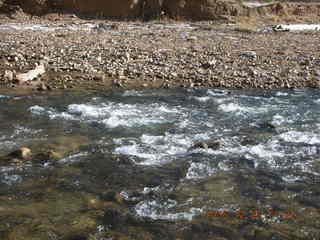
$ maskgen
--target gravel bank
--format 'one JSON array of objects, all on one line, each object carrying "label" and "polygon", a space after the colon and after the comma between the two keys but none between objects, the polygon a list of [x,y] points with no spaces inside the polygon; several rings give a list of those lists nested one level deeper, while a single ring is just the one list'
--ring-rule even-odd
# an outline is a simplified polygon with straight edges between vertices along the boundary
[{"label": "gravel bank", "polygon": [[[320,32],[284,32],[262,31],[246,31],[234,25],[214,26],[210,22],[184,23],[171,23],[153,22],[149,23],[133,22],[86,21],[77,19],[70,21],[35,21],[21,24],[13,22],[0,24],[0,53],[2,57],[0,63],[0,84],[2,88],[28,88],[42,90],[67,89],[71,88],[92,89],[163,87],[212,87],[235,88],[293,88],[320,87],[320,47],[319,42]],[[16,81],[15,74],[23,73],[35,68],[40,61],[45,62],[46,73],[31,81],[22,83]]]}]

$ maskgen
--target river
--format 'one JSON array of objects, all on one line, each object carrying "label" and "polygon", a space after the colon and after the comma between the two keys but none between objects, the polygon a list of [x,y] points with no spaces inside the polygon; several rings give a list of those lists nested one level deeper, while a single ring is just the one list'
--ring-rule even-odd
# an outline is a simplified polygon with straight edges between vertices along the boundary
[{"label": "river", "polygon": [[[298,90],[272,90],[174,89],[152,90],[100,92],[69,92],[44,95],[15,96],[11,94],[0,94],[0,152],[2,157],[0,163],[0,239],[8,239],[197,239],[319,239],[320,195],[319,187],[320,173],[320,91],[310,89]],[[20,147],[28,147],[38,157],[31,160],[19,162],[6,160],[5,156]],[[58,157],[53,159],[43,152],[53,151]]]}]

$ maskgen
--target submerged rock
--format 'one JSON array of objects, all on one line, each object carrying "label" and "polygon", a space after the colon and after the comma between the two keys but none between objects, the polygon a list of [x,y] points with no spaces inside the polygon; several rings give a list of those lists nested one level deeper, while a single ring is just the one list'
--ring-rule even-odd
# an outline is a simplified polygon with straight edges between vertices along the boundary
[{"label": "submerged rock", "polygon": [[79,151],[81,146],[86,145],[89,143],[89,139],[87,137],[81,136],[59,136],[51,139],[47,142],[39,144],[39,143],[35,146],[32,147],[39,150],[38,152],[39,156],[45,157],[51,159],[56,159],[61,158],[66,155],[73,152],[77,152]]},{"label": "submerged rock", "polygon": [[256,124],[259,129],[266,130],[275,130],[276,128],[275,124],[271,123],[273,122],[267,121],[263,121],[265,122],[260,122],[256,123]]},{"label": "submerged rock", "polygon": [[218,141],[206,141],[208,142],[203,142],[195,143],[189,150],[195,149],[198,148],[204,149],[209,150],[207,149],[217,150],[222,147],[222,142]]},{"label": "submerged rock", "polygon": [[62,158],[62,155],[52,150],[48,150],[48,151],[41,152],[34,156],[33,160],[39,162],[46,161],[50,160],[48,161],[54,161],[58,160]]}]

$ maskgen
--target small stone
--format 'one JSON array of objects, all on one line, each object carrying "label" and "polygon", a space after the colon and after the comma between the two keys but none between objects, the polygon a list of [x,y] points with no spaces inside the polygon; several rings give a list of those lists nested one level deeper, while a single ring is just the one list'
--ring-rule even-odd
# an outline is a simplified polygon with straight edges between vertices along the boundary
[{"label": "small stone", "polygon": [[126,52],[125,55],[126,60],[129,61],[131,57],[130,54],[131,53]]},{"label": "small stone", "polygon": [[46,85],[48,91],[52,91],[53,89],[53,87],[49,85]]},{"label": "small stone", "polygon": [[12,71],[8,70],[5,70],[4,75],[5,76],[3,76],[6,80],[11,81],[14,79],[14,75]]},{"label": "small stone", "polygon": [[189,41],[196,41],[197,39],[197,37],[195,36],[191,36],[186,39]]},{"label": "small stone", "polygon": [[255,51],[247,51],[242,53],[241,52],[240,57],[244,58],[253,59],[254,59],[258,56],[257,55]]},{"label": "small stone", "polygon": [[38,85],[37,90],[40,91],[44,91],[48,90],[47,86],[42,82]]},{"label": "small stone", "polygon": [[272,30],[276,32],[282,32],[289,31],[289,29],[284,27],[285,26],[279,25],[274,25],[276,26],[272,26]]}]

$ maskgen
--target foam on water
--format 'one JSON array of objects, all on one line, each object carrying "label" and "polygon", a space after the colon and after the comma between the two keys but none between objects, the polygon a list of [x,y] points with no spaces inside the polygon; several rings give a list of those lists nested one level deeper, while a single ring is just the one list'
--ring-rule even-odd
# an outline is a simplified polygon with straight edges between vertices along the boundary
[{"label": "foam on water", "polygon": [[250,107],[239,105],[241,104],[230,102],[232,103],[228,103],[220,104],[218,108],[220,111],[228,113],[234,113],[235,115],[250,114],[254,114],[264,112],[266,111],[266,109],[261,107]]},{"label": "foam on water", "polygon": [[72,104],[68,106],[68,112],[71,114],[79,115],[79,116],[87,118],[96,118],[103,117],[107,115],[108,115],[109,109],[106,107],[100,107],[92,105],[84,104]]},{"label": "foam on water", "polygon": [[208,96],[203,96],[201,97],[191,97],[194,99],[199,102],[208,102],[211,98]]},{"label": "foam on water", "polygon": [[207,177],[211,175],[217,171],[217,169],[215,168],[210,167],[208,164],[204,163],[192,162],[189,167],[185,178],[188,179],[199,179]]},{"label": "foam on water", "polygon": [[75,120],[75,118],[71,115],[67,113],[64,112],[60,113],[56,111],[52,108],[47,108],[36,105],[29,108],[29,110],[32,114],[40,116],[46,116],[50,118],[51,119],[60,119],[71,120]]},{"label": "foam on water", "polygon": [[164,135],[158,136],[151,135],[147,134],[142,134],[140,137],[135,139],[131,138],[113,139],[114,143],[120,146],[115,148],[113,154],[119,154],[138,157],[144,160],[138,163],[144,165],[162,164],[173,160],[177,157],[180,157],[188,155],[194,151],[189,152],[190,147],[196,142],[210,139],[208,133],[201,133],[192,135],[180,134],[175,134],[165,133]]},{"label": "foam on water", "polygon": [[175,108],[170,108],[164,105],[156,104],[144,105],[146,104],[127,104],[108,102],[110,103],[103,103],[98,105],[88,104],[73,104],[69,105],[66,112],[58,112],[54,109],[50,108],[46,108],[39,106],[33,106],[28,109],[35,115],[43,115],[47,116],[51,119],[55,119],[62,118],[68,120],[74,120],[90,122],[97,122],[102,124],[109,128],[113,128],[121,126],[125,127],[142,126],[154,124],[159,124],[172,121],[176,118],[174,117],[179,114],[179,110]]},{"label": "foam on water", "polygon": [[290,120],[289,120],[279,114],[277,114],[273,116],[271,123],[275,126],[280,126],[285,123],[290,123],[288,122],[292,123],[294,121]]},{"label": "foam on water", "polygon": [[320,144],[320,134],[318,133],[319,134],[308,132],[304,132],[292,131],[288,131],[290,132],[286,132],[279,135],[279,138],[287,142],[299,143],[316,144]]},{"label": "foam on water", "polygon": [[58,162],[61,164],[69,164],[80,161],[82,158],[88,156],[89,153],[87,152],[80,152],[75,154],[74,154],[59,160]]},{"label": "foam on water", "polygon": [[20,125],[16,125],[14,130],[13,137],[18,137],[22,135],[27,135],[31,136],[39,133],[43,131],[40,129],[34,129],[28,128]]},{"label": "foam on water", "polygon": [[121,146],[115,148],[113,154],[119,154],[138,157],[144,160],[137,164],[148,165],[161,164],[166,162],[178,155],[183,155],[187,154],[188,149],[192,143],[191,139],[183,135],[167,134],[163,136],[157,136],[147,135],[143,134],[140,138],[136,139],[131,139],[129,144],[124,145],[125,139],[115,139],[114,142],[121,145]]},{"label": "foam on water", "polygon": [[221,96],[225,96],[229,94],[229,93],[228,91],[220,90],[216,91],[212,90],[208,89],[210,90],[207,90],[207,94],[210,96],[216,96],[214,97]]},{"label": "foam on water", "polygon": [[279,153],[277,149],[273,149],[274,147],[274,145],[270,144],[266,146],[262,144],[261,144],[250,147],[246,147],[243,149],[246,149],[248,153],[257,156],[262,159],[271,159],[275,157],[280,157],[278,158],[284,157],[284,154],[280,152]]},{"label": "foam on water", "polygon": [[124,97],[133,97],[142,96],[144,95],[139,92],[140,91],[131,90],[127,90],[121,95]]},{"label": "foam on water", "polygon": [[219,110],[220,110],[224,112],[230,112],[243,111],[247,111],[247,109],[243,107],[240,106],[240,105],[233,103],[229,103],[227,104],[223,104],[219,106]]},{"label": "foam on water", "polygon": [[135,214],[141,217],[148,217],[155,220],[187,220],[191,221],[194,217],[199,215],[204,211],[200,208],[190,208],[188,212],[180,212],[170,213],[170,210],[177,206],[177,202],[173,200],[168,199],[166,202],[161,203],[155,200],[149,200],[143,201],[139,203],[135,206]]},{"label": "foam on water", "polygon": [[2,173],[3,175],[3,173],[12,171],[18,168],[14,166],[0,166],[0,173]]},{"label": "foam on water", "polygon": [[282,92],[278,91],[278,93],[277,91],[275,95],[279,97],[282,96],[288,96],[289,94],[285,92]]},{"label": "foam on water", "polygon": [[20,175],[14,174],[5,173],[3,174],[2,175],[0,179],[1,182],[5,184],[10,185],[16,184],[22,181],[22,177]]},{"label": "foam on water", "polygon": [[11,97],[4,95],[0,95],[0,99],[7,99],[11,98]]}]

